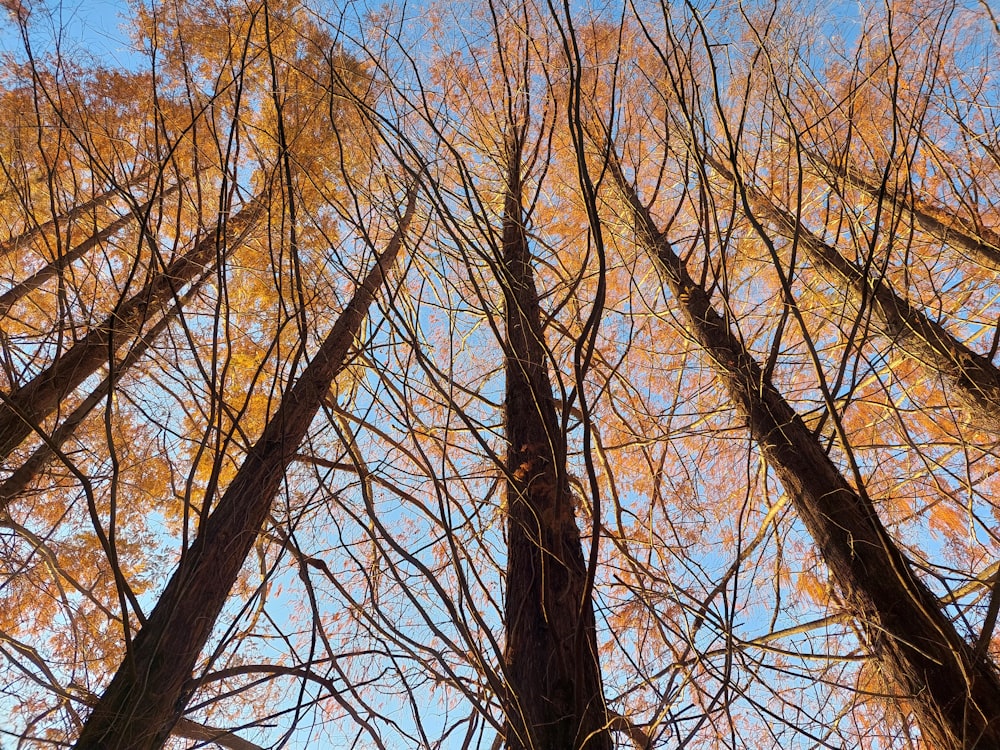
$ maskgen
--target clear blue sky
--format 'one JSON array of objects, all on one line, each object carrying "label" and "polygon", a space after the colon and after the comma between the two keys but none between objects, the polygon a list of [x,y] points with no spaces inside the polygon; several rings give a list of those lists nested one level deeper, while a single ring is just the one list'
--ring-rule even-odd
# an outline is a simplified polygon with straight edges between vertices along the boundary
[{"label": "clear blue sky", "polygon": [[[136,64],[139,59],[131,48],[128,25],[129,8],[127,4],[118,0],[25,0],[24,5],[30,9],[29,24],[33,49],[36,54],[42,54],[57,48],[69,58],[93,57],[106,67],[126,67]],[[20,58],[24,51],[20,33],[9,12],[0,11],[4,16],[0,25],[0,53],[10,53]]]}]

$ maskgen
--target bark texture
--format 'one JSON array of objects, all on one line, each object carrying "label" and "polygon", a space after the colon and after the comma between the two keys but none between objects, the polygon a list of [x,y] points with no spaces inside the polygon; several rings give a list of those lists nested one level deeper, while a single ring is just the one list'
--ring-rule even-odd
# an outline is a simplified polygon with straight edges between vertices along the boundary
[{"label": "bark texture", "polygon": [[694,337],[713,360],[719,378],[744,417],[765,458],[774,469],[817,546],[843,598],[867,637],[869,649],[902,694],[902,704],[911,710],[929,747],[945,750],[1000,747],[1000,680],[992,664],[976,652],[944,615],[931,591],[921,582],[882,524],[871,502],[853,489],[827,455],[818,440],[765,376],[761,368],[712,305],[703,287],[696,283],[616,164],[612,166],[613,177],[625,200],[640,242],[654,255]]},{"label": "bark texture", "polygon": [[508,552],[505,611],[506,637],[505,663],[508,682],[506,742],[510,750],[611,750],[610,721],[604,700],[597,648],[594,613],[590,599],[584,600],[587,575],[573,499],[566,482],[566,439],[560,428],[551,389],[537,295],[523,220],[520,144],[511,147],[503,225],[503,263],[499,273],[504,292],[506,337],[505,345],[507,460]]},{"label": "bark texture", "polygon": [[276,497],[283,477],[336,375],[341,371],[371,303],[399,253],[403,237],[415,209],[415,191],[411,190],[402,223],[302,374],[286,395],[234,478],[182,560],[125,659],[87,721],[74,747],[78,750],[153,750],[162,746],[176,724],[196,686],[191,673]]}]

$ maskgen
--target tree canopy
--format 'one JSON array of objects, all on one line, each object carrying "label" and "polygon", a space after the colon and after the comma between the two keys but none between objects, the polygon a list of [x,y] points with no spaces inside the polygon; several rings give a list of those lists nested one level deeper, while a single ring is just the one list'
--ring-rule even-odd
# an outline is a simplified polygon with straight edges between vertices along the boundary
[{"label": "tree canopy", "polygon": [[53,3],[7,0],[0,49],[0,675],[0,748],[375,747],[609,750],[613,748],[1000,748],[1000,357],[1000,15],[987,0],[887,0],[883,4],[662,2],[594,5],[515,0],[389,5],[302,0],[144,0],[119,9],[128,48],[112,55],[67,41],[69,22]]}]

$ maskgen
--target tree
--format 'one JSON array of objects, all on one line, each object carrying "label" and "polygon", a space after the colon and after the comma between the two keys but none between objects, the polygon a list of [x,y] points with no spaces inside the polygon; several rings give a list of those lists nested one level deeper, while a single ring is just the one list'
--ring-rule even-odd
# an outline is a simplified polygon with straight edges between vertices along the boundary
[{"label": "tree", "polygon": [[317,352],[283,400],[195,539],[144,625],[116,675],[94,709],[74,746],[78,748],[141,747],[160,748],[179,718],[190,694],[190,675],[241,569],[269,512],[282,478],[333,380],[346,364],[347,356],[377,290],[383,284],[403,243],[403,237],[414,211],[415,189],[411,189],[399,230],[381,254]]},{"label": "tree", "polygon": [[184,2],[135,8],[136,71],[113,73],[46,38],[43,5],[11,5],[22,44],[1,80],[16,126],[0,136],[4,217],[2,322],[0,651],[12,731],[24,746],[135,747],[183,746],[562,747],[991,747],[1000,743],[997,413],[997,224],[996,19],[988,4],[901,2],[835,17],[822,4],[577,6],[515,2],[366,10],[363,22],[326,2]]},{"label": "tree", "polygon": [[828,458],[820,442],[786,402],[709,301],[704,288],[692,280],[683,262],[657,227],[611,155],[610,171],[627,204],[641,241],[662,265],[667,283],[680,302],[690,330],[712,358],[721,379],[814,540],[852,614],[866,630],[870,650],[908,697],[923,734],[938,747],[962,747],[1000,742],[993,736],[1000,713],[1000,681],[992,664],[984,660],[973,644],[967,643],[942,613],[933,595],[916,576],[912,566],[883,527],[869,497],[855,491]]},{"label": "tree", "polygon": [[510,705],[506,706],[508,747],[611,747],[602,687],[587,568],[582,554],[573,499],[567,478],[565,436],[560,430],[548,375],[545,347],[521,197],[522,136],[516,123],[510,123],[509,152],[503,215],[502,256],[498,281],[504,292],[505,366],[506,488],[508,556],[505,613],[505,655]]}]

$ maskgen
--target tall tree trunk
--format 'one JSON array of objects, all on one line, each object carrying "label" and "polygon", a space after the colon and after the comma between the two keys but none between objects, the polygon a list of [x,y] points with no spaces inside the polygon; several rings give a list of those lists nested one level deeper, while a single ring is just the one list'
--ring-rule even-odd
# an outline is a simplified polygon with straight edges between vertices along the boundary
[{"label": "tall tree trunk", "polygon": [[912,195],[901,198],[888,186],[883,186],[880,180],[860,169],[847,164],[837,164],[818,153],[803,148],[803,152],[818,174],[831,185],[839,184],[844,188],[857,188],[875,200],[885,199],[893,206],[908,212],[925,231],[955,248],[959,248],[969,252],[975,261],[990,269],[1000,270],[1000,233],[988,227],[978,226],[929,200]]},{"label": "tall tree trunk", "polygon": [[143,326],[157,315],[162,307],[177,295],[200,271],[215,264],[220,256],[232,251],[240,234],[247,230],[261,213],[260,200],[254,200],[216,231],[151,279],[142,290],[124,302],[104,321],[92,329],[27,384],[11,392],[0,405],[0,460],[7,458],[69,394],[108,361],[110,356],[129,340],[140,334]]},{"label": "tall tree trunk", "polygon": [[[781,233],[797,240],[811,262],[838,281],[846,293],[847,300],[858,313],[871,308],[878,331],[906,354],[921,363],[929,377],[941,376],[952,386],[951,394],[958,399],[969,422],[983,429],[1000,433],[1000,370],[986,357],[975,352],[913,306],[884,279],[872,279],[868,273],[847,260],[833,247],[808,230],[788,211],[778,206],[759,189],[736,178],[729,168],[713,157],[706,155],[706,160],[718,174],[735,183],[746,197],[748,213],[755,212],[778,228]],[[758,231],[763,234],[763,227],[757,224]]]},{"label": "tall tree trunk", "polygon": [[505,660],[508,681],[506,742],[510,750],[610,750],[612,745],[599,665],[592,600],[585,598],[587,571],[566,474],[566,437],[560,430],[548,374],[539,307],[523,219],[521,175],[521,147],[519,141],[510,147],[502,236],[503,264],[499,274],[504,293],[506,337],[505,344],[507,463],[508,554],[505,609],[506,641]]},{"label": "tall tree trunk", "polygon": [[180,183],[146,202],[135,211],[118,218],[103,229],[96,232],[64,254],[44,266],[31,276],[17,284],[0,296],[0,317],[5,316],[14,304],[28,294],[39,288],[49,279],[59,274],[69,266],[124,228],[146,214],[154,202],[179,190]]},{"label": "tall tree trunk", "polygon": [[37,237],[55,228],[57,224],[64,224],[86,215],[89,212],[108,203],[115,198],[121,195],[123,191],[147,178],[153,171],[148,169],[140,172],[121,185],[117,185],[111,189],[77,205],[68,211],[45,222],[26,229],[17,236],[0,243],[0,257],[7,255],[24,247],[33,241]]},{"label": "tall tree trunk", "polygon": [[777,391],[710,302],[705,290],[690,277],[687,269],[623,175],[619,166],[612,162],[612,177],[624,198],[641,244],[655,257],[694,337],[711,357],[718,376],[744,418],[769,465],[773,467],[803,523],[815,541],[832,576],[866,636],[869,648],[903,694],[903,703],[910,708],[929,746],[942,750],[1000,747],[1000,680],[992,664],[968,644],[942,612],[933,594],[915,575],[910,564],[886,531],[869,499],[855,491],[832,462],[813,433]]},{"label": "tall tree trunk", "polygon": [[142,359],[148,349],[169,324],[181,311],[187,302],[211,271],[206,272],[179,301],[147,331],[143,333],[141,340],[131,347],[125,356],[101,382],[59,425],[32,453],[27,460],[20,464],[0,485],[0,515],[4,512],[12,500],[26,490],[36,477],[57,455],[94,408],[104,401],[121,376],[133,365]]},{"label": "tall tree trunk", "polygon": [[416,204],[416,187],[410,191],[401,224],[303,373],[283,397],[282,402],[188,550],[107,689],[89,717],[74,747],[78,750],[151,750],[161,747],[183,711],[195,687],[191,677],[198,658],[266,518],[287,469],[337,374],[341,371],[371,303],[397,257]]}]

